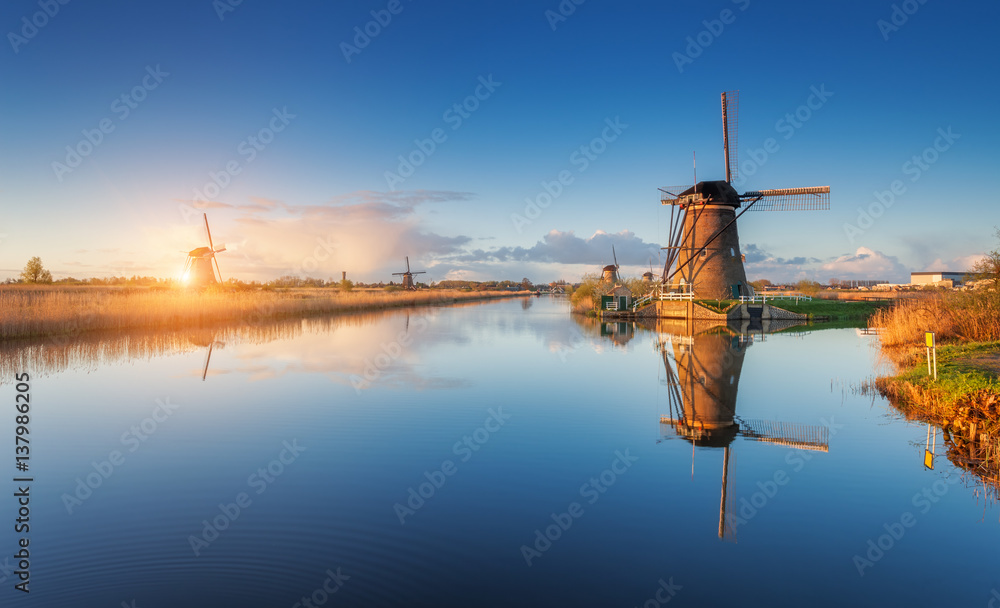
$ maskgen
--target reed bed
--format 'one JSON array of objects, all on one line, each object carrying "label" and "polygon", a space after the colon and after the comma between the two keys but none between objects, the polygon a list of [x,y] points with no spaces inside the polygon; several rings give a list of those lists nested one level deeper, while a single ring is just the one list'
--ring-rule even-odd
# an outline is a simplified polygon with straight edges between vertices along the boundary
[{"label": "reed bed", "polygon": [[938,343],[956,340],[975,342],[984,342],[1000,340],[1000,296],[992,291],[937,294],[928,297],[899,300],[895,306],[876,311],[868,322],[869,327],[878,328],[883,346],[890,347],[922,345],[925,331],[935,332]]},{"label": "reed bed", "polygon": [[231,323],[250,323],[273,319],[341,312],[378,310],[406,306],[433,305],[510,296],[510,292],[464,292],[452,290],[430,290],[389,292],[381,290],[356,290],[349,292],[323,289],[249,290],[206,289],[200,290],[79,286],[1,286],[0,291],[0,340],[52,336],[70,336],[92,331],[138,329],[175,329]]}]

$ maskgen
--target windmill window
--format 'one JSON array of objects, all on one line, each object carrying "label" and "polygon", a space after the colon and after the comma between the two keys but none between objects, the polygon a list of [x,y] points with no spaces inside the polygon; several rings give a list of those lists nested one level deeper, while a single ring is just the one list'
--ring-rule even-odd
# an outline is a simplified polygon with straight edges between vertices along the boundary
[{"label": "windmill window", "polygon": [[729,384],[732,385],[734,384],[734,375],[731,375],[730,377]]},{"label": "windmill window", "polygon": [[701,257],[707,257],[707,250],[704,250],[704,248],[701,252]]}]

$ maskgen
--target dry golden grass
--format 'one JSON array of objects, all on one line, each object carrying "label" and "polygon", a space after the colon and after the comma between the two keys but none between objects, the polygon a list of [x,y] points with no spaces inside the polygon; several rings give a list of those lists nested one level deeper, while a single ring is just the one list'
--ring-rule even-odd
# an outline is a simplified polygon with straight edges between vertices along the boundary
[{"label": "dry golden grass", "polygon": [[928,297],[900,300],[895,306],[877,311],[868,322],[869,327],[879,328],[882,344],[888,347],[923,346],[925,331],[935,332],[938,343],[956,340],[975,342],[984,342],[1000,340],[1000,297],[991,292],[971,292],[959,293],[953,292],[945,294],[935,294]]},{"label": "dry golden grass", "polygon": [[511,296],[509,292],[464,292],[448,290],[432,290],[388,292],[381,290],[356,290],[349,292],[325,289],[298,289],[267,291],[210,289],[200,290],[79,286],[16,286],[0,286],[0,340],[27,337],[73,335],[88,331],[151,328],[177,329],[228,323],[244,323],[306,315],[352,311],[368,311],[404,306],[444,304],[467,300]]}]

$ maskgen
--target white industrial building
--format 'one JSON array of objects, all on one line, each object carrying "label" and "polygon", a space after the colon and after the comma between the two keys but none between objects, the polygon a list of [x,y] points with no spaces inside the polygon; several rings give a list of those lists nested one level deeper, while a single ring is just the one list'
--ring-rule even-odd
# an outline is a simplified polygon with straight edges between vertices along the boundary
[{"label": "white industrial building", "polygon": [[950,286],[944,281],[950,281],[952,286],[962,284],[963,280],[967,273],[961,272],[933,271],[926,271],[922,272],[911,272],[911,284],[916,285],[941,285]]}]

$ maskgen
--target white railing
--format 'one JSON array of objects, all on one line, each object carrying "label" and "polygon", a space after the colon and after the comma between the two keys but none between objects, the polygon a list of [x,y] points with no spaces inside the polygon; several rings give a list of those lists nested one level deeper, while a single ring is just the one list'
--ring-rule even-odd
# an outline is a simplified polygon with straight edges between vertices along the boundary
[{"label": "white railing", "polygon": [[634,301],[631,308],[633,312],[655,300],[672,301],[694,300],[694,292],[676,292],[664,291],[662,287],[653,290],[648,294]]},{"label": "white railing", "polygon": [[813,297],[799,294],[771,295],[760,294],[762,295],[746,296],[740,296],[740,303],[766,303],[767,300],[777,300],[781,299],[788,300],[793,300],[797,303],[800,301],[812,301]]}]

